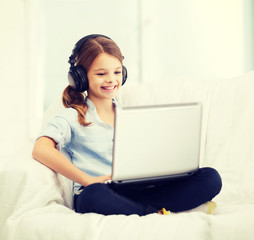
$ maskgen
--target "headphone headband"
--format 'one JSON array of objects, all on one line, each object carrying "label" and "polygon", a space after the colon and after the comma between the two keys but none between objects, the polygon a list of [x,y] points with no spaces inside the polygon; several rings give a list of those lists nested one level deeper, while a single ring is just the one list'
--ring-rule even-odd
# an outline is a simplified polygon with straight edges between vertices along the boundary
[{"label": "headphone headband", "polygon": [[76,58],[80,50],[85,43],[88,39],[93,39],[99,37],[103,37],[111,40],[110,38],[104,35],[98,34],[92,34],[88,35],[82,38],[76,43],[72,52],[72,54],[69,58],[69,61],[68,62],[72,65],[70,66],[74,66],[76,62]]}]

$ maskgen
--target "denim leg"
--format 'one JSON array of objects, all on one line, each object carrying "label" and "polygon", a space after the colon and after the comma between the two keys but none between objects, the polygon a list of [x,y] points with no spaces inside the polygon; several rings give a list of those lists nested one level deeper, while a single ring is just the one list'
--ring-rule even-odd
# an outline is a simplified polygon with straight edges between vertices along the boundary
[{"label": "denim leg", "polygon": [[141,202],[141,203],[150,205],[158,209],[165,208],[173,212],[178,212],[188,210],[196,207],[206,202],[211,200],[220,192],[222,185],[221,177],[215,169],[211,168],[201,168],[195,173],[189,177],[181,179],[172,180],[166,183],[156,187],[145,189],[136,193],[134,196],[130,196],[133,200]]},{"label": "denim leg", "polygon": [[110,185],[98,183],[99,184],[94,184],[90,185],[83,190],[76,198],[75,205],[75,211],[81,213],[86,213],[93,212],[105,215],[118,214],[124,214],[126,215],[137,214],[141,216],[144,215],[157,212],[156,209],[148,205],[137,202],[117,193]]},{"label": "denim leg", "polygon": [[128,215],[133,214],[144,215],[156,212],[163,207],[173,212],[178,212],[188,210],[196,207],[204,203],[213,199],[220,191],[222,186],[222,182],[220,176],[216,170],[212,168],[201,168],[191,176],[181,179],[176,179],[153,187],[145,188],[136,188],[131,189],[125,188],[118,188],[114,189],[111,185],[101,184],[93,184],[86,187],[76,199],[75,210],[76,212],[83,213],[94,212],[106,215],[115,214],[123,214]]}]

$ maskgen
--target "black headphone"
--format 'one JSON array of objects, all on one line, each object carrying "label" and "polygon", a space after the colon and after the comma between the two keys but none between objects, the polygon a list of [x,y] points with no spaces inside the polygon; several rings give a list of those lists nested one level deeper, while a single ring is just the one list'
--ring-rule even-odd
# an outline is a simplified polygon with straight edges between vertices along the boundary
[{"label": "black headphone", "polygon": [[[69,84],[72,88],[79,92],[83,92],[87,90],[89,86],[87,74],[85,70],[82,66],[78,65],[75,66],[76,60],[77,55],[78,55],[80,50],[87,40],[93,38],[99,37],[103,37],[112,40],[108,37],[103,35],[97,34],[93,34],[86,36],[81,39],[76,43],[68,62],[71,64],[68,74],[68,78]],[[125,66],[122,66],[122,85],[126,82],[127,76],[127,70]]]}]

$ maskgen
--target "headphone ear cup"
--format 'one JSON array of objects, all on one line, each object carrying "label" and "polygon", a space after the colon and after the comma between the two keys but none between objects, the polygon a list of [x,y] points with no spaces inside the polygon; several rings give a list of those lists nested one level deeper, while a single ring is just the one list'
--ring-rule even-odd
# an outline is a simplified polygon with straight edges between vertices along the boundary
[{"label": "headphone ear cup", "polygon": [[70,86],[75,90],[79,88],[79,83],[78,79],[79,79],[76,72],[74,68],[76,67],[70,67],[70,69],[68,73],[68,81]]},{"label": "headphone ear cup", "polygon": [[89,84],[88,82],[88,78],[85,70],[82,66],[78,65],[76,67],[75,65],[77,75],[79,78],[79,89],[76,89],[80,92],[83,92],[87,90],[88,90]]},{"label": "headphone ear cup", "polygon": [[127,68],[124,66],[122,66],[122,85],[124,85],[127,79]]},{"label": "headphone ear cup", "polygon": [[79,92],[83,92],[87,90],[88,90],[88,80],[87,75],[83,67],[78,65],[76,66],[70,67],[69,73],[68,75],[69,85],[74,89]]}]

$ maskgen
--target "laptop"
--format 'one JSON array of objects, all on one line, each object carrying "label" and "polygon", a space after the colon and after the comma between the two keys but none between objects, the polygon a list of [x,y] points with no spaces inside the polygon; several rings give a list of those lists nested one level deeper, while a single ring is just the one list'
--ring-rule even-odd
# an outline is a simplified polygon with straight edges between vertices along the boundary
[{"label": "laptop", "polygon": [[199,168],[201,130],[202,112],[202,107],[200,103],[186,103],[184,104],[169,104],[163,105],[118,107],[116,108],[114,132],[113,158],[112,167],[112,178],[111,182],[116,184],[141,183],[154,183],[191,175]]}]

